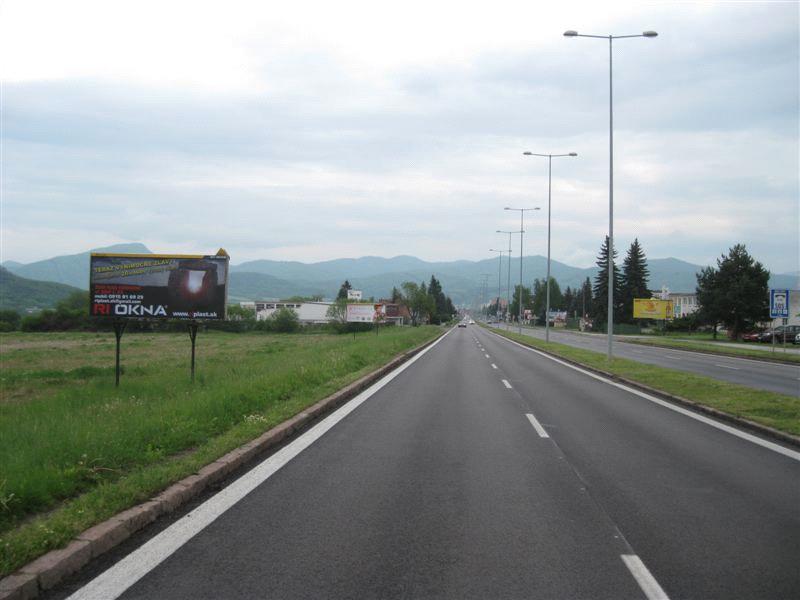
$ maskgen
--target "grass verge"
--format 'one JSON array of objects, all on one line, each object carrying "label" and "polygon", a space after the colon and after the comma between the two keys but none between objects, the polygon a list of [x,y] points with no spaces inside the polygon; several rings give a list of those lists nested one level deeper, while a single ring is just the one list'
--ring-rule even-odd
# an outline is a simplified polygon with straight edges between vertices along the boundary
[{"label": "grass verge", "polygon": [[[624,343],[652,346],[684,350],[693,350],[717,355],[750,358],[767,362],[776,362],[794,364],[800,364],[800,355],[785,353],[781,350],[782,346],[778,346],[774,354],[770,351],[753,349],[745,346],[738,348],[727,346],[723,346],[713,342],[704,342],[663,338],[643,339],[625,339]],[[791,349],[794,345],[787,345]]]},{"label": "grass verge", "polygon": [[678,371],[616,357],[609,362],[605,354],[573,347],[500,330],[490,329],[495,333],[531,347],[540,349],[590,367],[605,371],[668,393],[796,436],[800,434],[800,398],[768,391],[757,390],[699,375]]},{"label": "grass verge", "polygon": [[193,386],[188,380],[188,336],[173,334],[137,334],[124,337],[122,355],[126,370],[119,390],[113,387],[113,371],[106,368],[113,359],[113,334],[9,334],[0,338],[0,577],[8,574],[46,551],[63,546],[78,533],[151,496],[388,361],[393,357],[435,337],[442,329],[435,327],[385,329],[378,335],[291,335],[207,333],[198,337],[197,381]]}]

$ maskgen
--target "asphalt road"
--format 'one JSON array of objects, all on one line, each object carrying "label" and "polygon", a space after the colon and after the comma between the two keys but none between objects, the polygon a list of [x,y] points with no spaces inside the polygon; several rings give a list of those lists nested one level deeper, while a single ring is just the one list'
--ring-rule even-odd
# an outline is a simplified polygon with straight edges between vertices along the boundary
[{"label": "asphalt road", "polygon": [[389,381],[359,396],[76,592],[74,598],[234,599],[239,598],[798,598],[800,580],[800,453],[714,426],[535,353],[477,327],[455,329]]},{"label": "asphalt road", "polygon": [[[800,365],[792,365],[695,352],[626,343],[614,339],[614,356],[665,367],[676,370],[695,373],[761,390],[766,390],[800,397]],[[550,341],[604,353],[607,351],[607,337],[600,335],[590,335],[554,330],[550,329]],[[543,326],[534,329],[522,327],[523,334],[542,339],[546,338]],[[518,333],[518,328],[511,325],[510,330]],[[502,325],[502,329],[508,329],[508,325]]]}]

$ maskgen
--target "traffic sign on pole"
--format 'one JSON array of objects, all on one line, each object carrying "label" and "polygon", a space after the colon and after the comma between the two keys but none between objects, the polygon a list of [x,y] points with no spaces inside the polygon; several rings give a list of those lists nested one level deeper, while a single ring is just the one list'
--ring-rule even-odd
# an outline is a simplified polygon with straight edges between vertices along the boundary
[{"label": "traffic sign on pole", "polygon": [[789,317],[789,289],[770,289],[770,316],[772,319]]}]

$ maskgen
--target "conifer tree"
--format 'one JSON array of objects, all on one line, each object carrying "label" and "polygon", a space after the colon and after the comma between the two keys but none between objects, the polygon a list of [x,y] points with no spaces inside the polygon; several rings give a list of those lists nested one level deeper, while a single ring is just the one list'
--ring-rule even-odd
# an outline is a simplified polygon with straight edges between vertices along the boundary
[{"label": "conifer tree", "polygon": [[633,322],[633,302],[635,298],[650,298],[651,294],[648,288],[649,271],[644,251],[636,238],[631,245],[624,260],[621,277],[621,297],[620,297],[622,317],[623,322]]},{"label": "conifer tree", "polygon": [[[593,317],[595,325],[607,325],[608,297],[609,242],[608,236],[606,236],[596,263],[600,270],[596,276],[593,291]],[[611,261],[613,272],[613,280],[614,288],[613,292],[614,300],[614,305],[613,310],[615,322],[619,322],[621,305],[620,301],[621,295],[621,278],[615,263],[617,256],[615,249]]]}]

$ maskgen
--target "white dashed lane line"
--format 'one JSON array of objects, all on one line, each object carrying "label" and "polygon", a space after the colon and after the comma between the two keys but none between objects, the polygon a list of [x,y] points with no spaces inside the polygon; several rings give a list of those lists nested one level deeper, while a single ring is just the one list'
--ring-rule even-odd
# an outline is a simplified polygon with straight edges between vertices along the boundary
[{"label": "white dashed lane line", "polygon": [[506,388],[511,389],[512,389],[512,387],[510,383],[505,379],[502,379],[502,381]]},{"label": "white dashed lane line", "polygon": [[542,438],[549,438],[549,436],[543,427],[538,421],[533,414],[527,412],[526,416],[538,434]]}]

